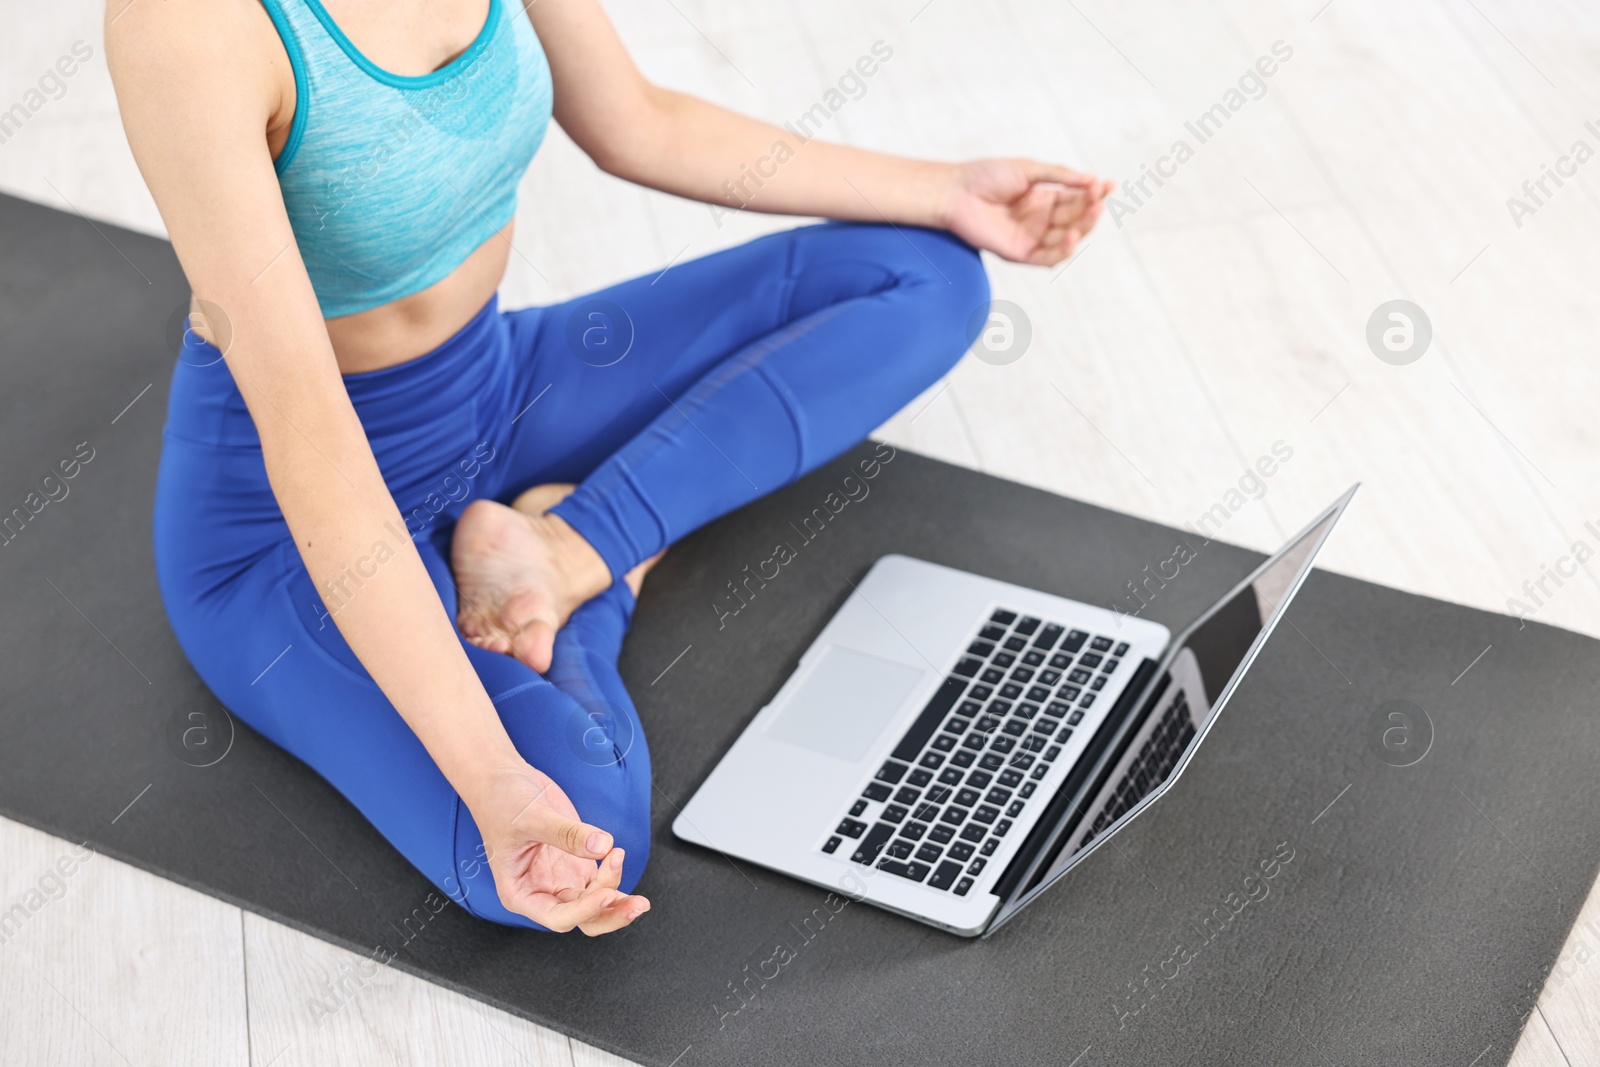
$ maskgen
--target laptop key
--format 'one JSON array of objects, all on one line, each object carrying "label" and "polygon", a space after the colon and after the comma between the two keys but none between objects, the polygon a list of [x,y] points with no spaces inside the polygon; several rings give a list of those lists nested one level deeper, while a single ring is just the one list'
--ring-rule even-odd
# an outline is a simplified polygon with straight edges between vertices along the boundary
[{"label": "laptop key", "polygon": [[1090,643],[1092,648],[1097,651],[1102,652],[1110,650],[1113,646],[1114,642],[1110,638],[1102,636],[1096,636]]},{"label": "laptop key", "polygon": [[1069,684],[1061,688],[1058,692],[1059,699],[1069,703],[1077,698],[1082,690],[1077,686]]},{"label": "laptop key", "polygon": [[974,789],[968,788],[964,788],[956,792],[955,803],[963,807],[969,808],[977,804],[982,795]]},{"label": "laptop key", "polygon": [[920,840],[925,834],[927,830],[927,824],[924,822],[909,822],[901,830],[901,836],[914,842]]},{"label": "laptop key", "polygon": [[965,821],[968,814],[967,810],[959,807],[951,807],[945,809],[940,816],[940,820],[953,826],[958,826]]},{"label": "laptop key", "polygon": [[947,752],[955,748],[957,743],[957,738],[950,734],[941,733],[933,740],[932,749],[943,752]]},{"label": "laptop key", "polygon": [[[942,729],[947,733],[958,735],[964,732],[971,724],[971,719],[956,717],[946,722]],[[965,714],[974,715],[982,708],[974,702],[966,702],[973,705],[969,713],[965,703],[962,709]]]},{"label": "laptop key", "polygon": [[984,627],[980,630],[979,637],[983,640],[989,642],[993,642],[997,641],[1003,637],[1005,633],[1004,627],[989,625]]},{"label": "laptop key", "polygon": [[1027,782],[1021,785],[1020,796],[1024,798],[1028,798],[1032,796],[1036,789],[1036,783],[1032,782]]},{"label": "laptop key", "polygon": [[1002,626],[1007,626],[1017,619],[1016,613],[1002,609],[994,611],[989,620]]},{"label": "laptop key", "polygon": [[1013,824],[1010,819],[1002,819],[993,827],[993,832],[998,836],[1004,836],[1009,830]]},{"label": "laptop key", "polygon": [[976,875],[981,873],[986,864],[986,860],[980,857],[973,860],[968,866],[967,870],[970,875]]},{"label": "laptop key", "polygon": [[967,652],[970,656],[976,657],[980,659],[988,657],[994,650],[995,645],[987,641],[975,641],[968,647]]},{"label": "laptop key", "polygon": [[[951,797],[951,791],[947,786],[939,785],[929,789],[925,796],[926,802],[933,805],[939,805],[944,803]],[[961,772],[949,771],[955,774],[955,780],[959,781]],[[945,777],[941,775],[941,782]]]},{"label": "laptop key", "polygon": [[902,863],[895,860],[885,860],[878,864],[878,869],[915,881],[920,882],[929,874],[929,867],[925,864],[921,864],[916,862]]},{"label": "laptop key", "polygon": [[1087,653],[1079,656],[1079,666],[1092,669],[1099,666],[1102,661],[1102,657],[1096,653]]},{"label": "laptop key", "polygon": [[920,765],[931,770],[936,770],[943,764],[944,757],[936,752],[928,752],[919,761]]},{"label": "laptop key", "polygon": [[1051,745],[1045,752],[1042,757],[1045,761],[1050,762],[1057,758],[1060,754],[1062,750],[1061,745]]},{"label": "laptop key", "polygon": [[989,739],[987,733],[975,730],[964,738],[961,743],[963,748],[975,751],[980,751],[986,747]]},{"label": "laptop key", "polygon": [[916,851],[915,855],[916,859],[922,862],[931,863],[938,861],[944,852],[939,846],[929,843],[923,843]]},{"label": "laptop key", "polygon": [[999,717],[992,715],[985,715],[977,720],[974,726],[974,730],[983,733],[991,733],[1000,727],[1002,721]]},{"label": "laptop key", "polygon": [[875,825],[859,843],[851,857],[852,861],[860,864],[871,865],[877,858],[883,847],[894,834],[894,826],[880,822]]},{"label": "laptop key", "polygon": [[949,846],[948,853],[951,859],[964,862],[972,857],[974,849],[972,844],[962,842],[958,842]]},{"label": "laptop key", "polygon": [[1069,726],[1073,726],[1077,725],[1082,721],[1084,713],[1080,710],[1074,710],[1068,717],[1067,722]]},{"label": "laptop key", "polygon": [[1060,669],[1064,669],[1070,665],[1072,661],[1072,656],[1064,652],[1059,652],[1052,656],[1049,661],[1052,668]]},{"label": "laptop key", "polygon": [[1020,666],[1011,671],[1011,678],[1018,683],[1026,683],[1032,680],[1034,672],[1031,668],[1024,666]]},{"label": "laptop key", "polygon": [[985,803],[996,805],[1003,805],[1012,797],[1011,790],[997,786],[989,791],[985,798]]},{"label": "laptop key", "polygon": [[1014,818],[1022,813],[1026,803],[1022,800],[1017,800],[1012,802],[1006,810],[1007,816]]},{"label": "laptop key", "polygon": [[991,856],[998,847],[1000,843],[999,839],[995,838],[990,838],[985,841],[980,850],[980,854],[985,857]]},{"label": "laptop key", "polygon": [[1047,700],[1051,695],[1051,691],[1048,687],[1036,685],[1029,689],[1027,696],[1028,700],[1036,702],[1042,702]]},{"label": "laptop key", "polygon": [[986,824],[992,824],[1000,815],[999,809],[988,805],[978,807],[972,814],[972,818],[976,821]]},{"label": "laptop key", "polygon": [[1068,633],[1062,645],[1063,651],[1077,653],[1089,636],[1086,632],[1074,629]]},{"label": "laptop key", "polygon": [[1045,686],[1053,686],[1057,684],[1061,677],[1061,671],[1054,669],[1047,669],[1040,672],[1038,679],[1039,683]]},{"label": "laptop key", "polygon": [[1035,650],[1030,650],[1023,655],[1022,659],[1024,664],[1029,667],[1037,667],[1044,663],[1045,657],[1043,653]]},{"label": "laptop key", "polygon": [[1122,642],[1117,645],[1113,653],[1116,656],[1120,657],[1126,655],[1130,648],[1129,642]]},{"label": "laptop key", "polygon": [[982,769],[993,771],[998,770],[1006,763],[1004,756],[996,752],[987,752],[978,763]]},{"label": "laptop key", "polygon": [[907,805],[911,805],[915,803],[919,797],[919,791],[908,787],[901,787],[895,794],[894,799],[897,804]]},{"label": "laptop key", "polygon": [[864,799],[857,799],[849,811],[850,816],[859,816],[867,808],[867,801]]},{"label": "laptop key", "polygon": [[1034,723],[1032,727],[1033,732],[1047,737],[1053,733],[1055,728],[1059,724],[1059,720],[1044,718]]},{"label": "laptop key", "polygon": [[1004,671],[995,668],[991,668],[984,671],[981,676],[982,681],[990,685],[1000,684],[1004,678]]},{"label": "laptop key", "polygon": [[885,850],[886,854],[896,859],[908,859],[913,851],[913,846],[910,842],[897,839],[888,844]]},{"label": "laptop key", "polygon": [[1068,676],[1069,681],[1074,684],[1080,686],[1087,683],[1093,677],[1090,671],[1079,668],[1071,671]]},{"label": "laptop key", "polygon": [[944,890],[949,889],[957,875],[961,872],[961,863],[946,862],[941,864],[928,880],[927,884],[933,888]]},{"label": "laptop key", "polygon": [[988,699],[992,694],[992,689],[984,685],[975,685],[969,690],[968,694],[972,700],[981,702]]},{"label": "laptop key", "polygon": [[1025,635],[1032,635],[1039,626],[1041,620],[1030,616],[1026,616],[1016,623],[1015,630],[1017,634]]},{"label": "laptop key", "polygon": [[974,879],[963,877],[957,883],[953,892],[959,896],[965,896],[974,883]]},{"label": "laptop key", "polygon": [[1002,652],[997,654],[992,658],[991,665],[1000,668],[1010,668],[1015,661],[1015,656],[1009,653]]},{"label": "laptop key", "polygon": [[975,843],[983,840],[987,833],[986,825],[979,823],[969,823],[960,833],[962,840]]},{"label": "laptop key", "polygon": [[908,813],[908,809],[898,805],[890,804],[884,811],[880,817],[887,822],[897,824],[903,821]]},{"label": "laptop key", "polygon": [[1046,744],[1046,738],[1036,734],[1031,734],[1022,740],[1022,749],[1026,752],[1037,752],[1042,751]]},{"label": "laptop key", "polygon": [[994,699],[988,706],[989,714],[998,718],[1003,717],[1011,711],[1013,707],[1011,701],[1000,699]]},{"label": "laptop key", "polygon": [[1026,721],[1018,718],[1012,718],[1005,723],[1003,729],[1004,733],[1013,736],[1019,736],[1027,731],[1028,726]]},{"label": "laptop key", "polygon": [[1034,761],[1033,755],[1026,753],[1019,753],[1010,763],[1015,769],[1024,771],[1033,765]]},{"label": "laptop key", "polygon": [[934,803],[924,803],[915,810],[912,817],[923,822],[930,822],[937,818],[940,809],[938,805]]},{"label": "laptop key", "polygon": [[1014,787],[1022,783],[1023,779],[1023,774],[1014,769],[1003,772],[1000,776],[999,781],[1001,785],[1008,787]]},{"label": "laptop key", "polygon": [[890,787],[880,782],[874,782],[868,784],[863,791],[863,796],[870,801],[880,802],[888,799],[891,794]]},{"label": "laptop key", "polygon": [[891,760],[886,762],[879,770],[875,776],[877,780],[891,785],[898,784],[909,768],[905,765]]},{"label": "laptop key", "polygon": [[1079,706],[1083,708],[1088,708],[1093,704],[1096,694],[1092,692],[1085,693],[1079,702]]},{"label": "laptop key", "polygon": [[821,850],[828,855],[834,853],[842,842],[840,837],[836,835],[830,837]]},{"label": "laptop key", "polygon": [[957,767],[963,768],[970,767],[976,758],[976,754],[972,751],[967,749],[959,749],[951,756],[951,762]]},{"label": "laptop key", "polygon": [[1014,636],[1007,639],[1004,643],[1004,647],[1008,650],[1014,652],[1019,652],[1025,649],[1027,644],[1025,638],[1018,636]]},{"label": "laptop key", "polygon": [[1014,700],[1021,696],[1023,691],[1021,686],[1013,683],[1007,683],[1001,687],[1000,691],[1001,697],[1007,700]]},{"label": "laptop key", "polygon": [[995,753],[1003,755],[1011,752],[1015,746],[1015,742],[1011,736],[999,736],[994,738],[990,745],[991,753]]},{"label": "laptop key", "polygon": [[1073,732],[1070,727],[1063,727],[1056,737],[1057,742],[1064,743],[1071,737]]},{"label": "laptop key", "polygon": [[1041,762],[1034,766],[1030,773],[1030,777],[1036,780],[1041,779],[1048,771],[1050,767],[1048,763]]},{"label": "laptop key", "polygon": [[1102,674],[1095,677],[1090,684],[1090,689],[1097,692],[1102,690],[1109,680],[1106,675]]},{"label": "laptop key", "polygon": [[1114,673],[1121,661],[1118,659],[1111,659],[1106,661],[1102,669],[1106,675]]},{"label": "laptop key", "polygon": [[977,675],[983,665],[981,660],[968,657],[960,660],[954,668],[954,673],[964,678],[970,678]]},{"label": "laptop key", "polygon": [[906,780],[910,785],[920,788],[927,785],[931,781],[933,776],[929,770],[919,768],[912,771]]},{"label": "laptop key", "polygon": [[[950,767],[942,771],[938,777],[938,781],[946,785],[953,785],[959,783],[963,776],[963,772],[956,767]],[[957,757],[961,754],[957,752]]]},{"label": "laptop key", "polygon": [[1031,719],[1040,709],[1039,704],[1024,702],[1017,705],[1015,714],[1024,719]]},{"label": "laptop key", "polygon": [[947,843],[952,840],[955,834],[955,830],[950,826],[942,824],[935,824],[929,831],[927,835],[930,841],[942,844]]}]

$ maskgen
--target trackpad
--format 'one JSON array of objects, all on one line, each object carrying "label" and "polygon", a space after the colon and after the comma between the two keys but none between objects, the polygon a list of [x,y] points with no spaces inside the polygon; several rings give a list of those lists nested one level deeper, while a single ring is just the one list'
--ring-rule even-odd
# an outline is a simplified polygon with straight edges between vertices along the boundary
[{"label": "trackpad", "polygon": [[839,646],[829,645],[812,665],[798,689],[765,728],[764,735],[853,763],[861,758],[927,672],[922,669]]}]

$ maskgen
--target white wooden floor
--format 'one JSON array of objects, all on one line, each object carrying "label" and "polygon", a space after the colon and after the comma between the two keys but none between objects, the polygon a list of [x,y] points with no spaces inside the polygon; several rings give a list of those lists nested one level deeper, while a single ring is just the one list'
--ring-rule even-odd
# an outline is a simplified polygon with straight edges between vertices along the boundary
[{"label": "white wooden floor", "polygon": [[[1367,486],[1325,558],[1331,568],[1416,592],[1499,611],[1580,539],[1599,549],[1600,435],[1594,413],[1600,394],[1600,162],[1531,199],[1521,189],[1583,140],[1600,149],[1600,10],[1589,0],[1164,0],[1134,5],[1102,0],[767,0],[609,0],[614,20],[651,77],[781,122],[799,115],[880,38],[894,55],[832,121],[828,137],[942,158],[1025,152],[1128,180],[1186,139],[1196,152],[1059,273],[993,264],[996,295],[1017,303],[1032,322],[1032,348],[1008,366],[971,359],[883,431],[896,444],[1163,522],[1193,522],[1280,440],[1294,455],[1226,525],[1223,537],[1265,549],[1359,477]],[[347,1063],[599,1064],[613,1058],[401,973],[383,970],[351,1006],[318,1025],[308,998],[356,956],[148,874],[98,857],[0,953],[0,1059],[7,1062],[320,1064]],[[124,143],[101,53],[99,3],[0,1],[0,112],[81,38],[95,57],[0,150],[0,189],[154,233],[162,227]],[[752,215],[716,223],[705,207],[638,190],[600,175],[560,134],[553,134],[527,179],[506,297],[515,304],[562,297],[789,224]],[[1593,894],[1512,1059],[1519,1066],[1600,1064],[1600,894]],[[1378,304],[1402,296],[1426,309],[1435,339],[1418,363],[1390,366],[1368,350],[1365,323]],[[69,844],[0,819],[0,903],[17,900]],[[1592,563],[1539,606],[1537,618],[1600,636],[1600,584]],[[1281,40],[1293,54],[1203,145],[1187,128]],[[1505,202],[1514,194],[1538,209],[1517,225]]]}]

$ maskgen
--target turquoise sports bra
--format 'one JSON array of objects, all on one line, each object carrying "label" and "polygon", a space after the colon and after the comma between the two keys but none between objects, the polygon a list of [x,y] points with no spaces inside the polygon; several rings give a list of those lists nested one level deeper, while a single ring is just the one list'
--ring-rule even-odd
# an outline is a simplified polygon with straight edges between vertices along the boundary
[{"label": "turquoise sports bra", "polygon": [[484,27],[466,51],[441,69],[422,76],[399,76],[376,66],[351,43],[318,0],[261,0],[277,29],[293,67],[297,101],[288,139],[275,165],[289,219],[324,317],[354,314],[411,295],[443,279],[515,215],[517,184],[546,133],[552,105],[551,77],[545,55],[520,4],[491,0]]}]

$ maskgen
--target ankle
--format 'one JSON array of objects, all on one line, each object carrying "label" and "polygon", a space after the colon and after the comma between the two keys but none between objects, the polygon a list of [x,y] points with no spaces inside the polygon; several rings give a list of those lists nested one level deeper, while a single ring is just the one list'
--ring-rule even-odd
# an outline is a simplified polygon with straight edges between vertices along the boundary
[{"label": "ankle", "polygon": [[613,577],[603,558],[586,539],[557,514],[545,513],[536,520],[545,526],[556,564],[577,603],[586,602],[607,589],[613,583]]}]

